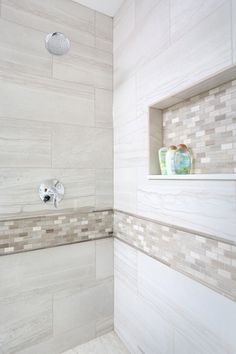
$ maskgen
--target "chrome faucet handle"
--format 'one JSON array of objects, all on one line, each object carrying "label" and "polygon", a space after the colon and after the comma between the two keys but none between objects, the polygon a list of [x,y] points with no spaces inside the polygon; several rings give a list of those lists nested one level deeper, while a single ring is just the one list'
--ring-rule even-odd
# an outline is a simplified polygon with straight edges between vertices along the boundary
[{"label": "chrome faucet handle", "polygon": [[40,187],[39,188],[39,195],[41,199],[44,203],[52,202],[55,208],[57,208],[59,203],[60,203],[64,196],[64,186],[56,179],[50,179],[52,180],[47,180],[41,183]]}]

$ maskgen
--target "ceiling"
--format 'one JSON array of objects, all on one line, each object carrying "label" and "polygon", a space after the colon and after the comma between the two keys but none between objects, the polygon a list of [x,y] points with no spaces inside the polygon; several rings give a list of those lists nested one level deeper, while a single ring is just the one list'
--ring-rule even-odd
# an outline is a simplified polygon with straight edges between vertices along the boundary
[{"label": "ceiling", "polygon": [[105,14],[109,16],[113,17],[121,5],[123,1],[124,0],[72,0],[74,1],[90,8]]}]

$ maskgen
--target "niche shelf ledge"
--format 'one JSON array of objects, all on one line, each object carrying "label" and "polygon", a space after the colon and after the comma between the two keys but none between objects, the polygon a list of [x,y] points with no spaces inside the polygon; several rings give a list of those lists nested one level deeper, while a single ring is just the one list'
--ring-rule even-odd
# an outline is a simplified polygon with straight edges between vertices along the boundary
[{"label": "niche shelf ledge", "polygon": [[[206,77],[204,80],[198,82],[177,92],[173,92],[169,95],[161,98],[148,106],[149,115],[148,128],[149,154],[148,174],[147,178],[150,180],[203,180],[236,181],[236,176],[235,169],[232,168],[232,172],[226,173],[223,170],[215,173],[212,171],[200,173],[196,173],[184,175],[161,175],[159,164],[158,151],[162,146],[165,146],[163,120],[163,114],[164,110],[171,107],[188,100],[203,93],[216,88],[221,85],[234,80],[233,86],[236,86],[236,65],[232,65],[217,73],[211,76]],[[236,146],[234,140],[230,141],[232,146]],[[178,141],[175,143],[185,143],[185,141]],[[231,137],[234,139],[235,135]]]},{"label": "niche shelf ledge", "polygon": [[235,181],[236,179],[236,174],[188,174],[184,175],[148,175],[148,179],[151,180],[216,180]]}]

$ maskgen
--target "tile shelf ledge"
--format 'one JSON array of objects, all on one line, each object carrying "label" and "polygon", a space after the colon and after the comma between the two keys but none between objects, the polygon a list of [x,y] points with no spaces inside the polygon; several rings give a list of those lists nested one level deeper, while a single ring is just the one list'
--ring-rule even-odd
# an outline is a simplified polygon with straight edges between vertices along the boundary
[{"label": "tile shelf ledge", "polygon": [[184,175],[148,175],[148,179],[151,180],[221,180],[225,181],[236,180],[236,174],[188,174]]},{"label": "tile shelf ledge", "polygon": [[[236,64],[227,67],[203,79],[170,94],[160,98],[160,99],[148,106],[148,139],[149,143],[148,152],[148,179],[151,180],[215,180],[236,181],[236,175],[234,167],[231,173],[221,173],[220,170],[215,173],[208,172],[204,174],[199,173],[187,175],[161,175],[160,166],[159,168],[158,150],[162,147],[166,145],[164,139],[163,116],[163,111],[173,106],[184,102],[194,97],[207,92],[231,81],[234,81],[233,86],[236,86]],[[235,141],[229,141],[233,144]]]}]

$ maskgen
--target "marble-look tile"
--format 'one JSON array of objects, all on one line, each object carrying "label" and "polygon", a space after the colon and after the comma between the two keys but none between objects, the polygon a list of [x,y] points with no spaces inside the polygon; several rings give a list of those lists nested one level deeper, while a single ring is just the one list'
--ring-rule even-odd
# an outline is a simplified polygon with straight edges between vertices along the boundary
[{"label": "marble-look tile", "polygon": [[[138,279],[138,293],[119,278],[119,270],[115,270],[115,328],[132,353],[168,353],[183,354],[185,349],[189,348],[188,343],[192,343],[191,353],[200,353],[219,354],[234,353],[236,344],[232,326],[236,315],[234,303],[200,284],[186,277],[136,250],[137,254],[136,270]],[[122,259],[119,260],[119,254],[117,246],[121,241],[115,240],[115,264],[120,262],[122,267]],[[122,254],[126,253],[125,248],[130,246],[123,244]]]},{"label": "marble-look tile", "polygon": [[189,340],[206,353],[227,353],[228,348],[231,354],[234,352],[236,344],[231,325],[235,320],[236,313],[233,302],[192,280],[149,257],[138,252],[138,283],[140,296],[143,300],[151,305],[154,311],[159,313],[177,331],[184,334]]},{"label": "marble-look tile", "polygon": [[144,20],[136,23],[137,49],[137,60],[139,64],[146,62],[149,58],[153,58],[165,50],[170,44],[170,5],[168,1],[164,0],[159,0],[146,16]]},{"label": "marble-look tile", "polygon": [[127,0],[126,2],[125,0],[114,18],[113,23],[113,38],[114,44],[113,46],[114,50],[115,50],[120,47],[129,36],[131,34],[135,27],[135,0]]},{"label": "marble-look tile", "polygon": [[[53,318],[54,328],[54,332],[56,335],[73,329],[74,328],[82,326],[89,323],[106,317],[113,314],[113,278],[108,278],[108,279],[98,282],[91,283],[90,286],[75,288],[60,292],[54,295]],[[105,297],[107,301],[103,301]]]},{"label": "marble-look tile", "polygon": [[65,57],[55,56],[53,58],[53,77],[57,79],[81,83],[82,84],[93,86],[97,88],[103,88],[108,90],[112,90],[112,55],[108,52],[102,51],[98,49],[76,43],[72,43],[70,50]]},{"label": "marble-look tile", "polygon": [[232,11],[231,15],[232,27],[232,46],[233,58],[233,63],[236,63],[236,2],[234,1],[232,1]]},{"label": "marble-look tile", "polygon": [[95,89],[95,125],[98,127],[107,127],[111,128],[113,125],[113,119],[112,106],[113,96],[112,91],[110,91],[102,89]]},{"label": "marble-look tile", "polygon": [[72,348],[76,347],[80,344],[86,343],[96,337],[95,322],[90,322],[90,323],[63,333],[63,336],[61,333],[57,335],[53,334],[53,336],[37,344],[16,352],[19,354],[43,354],[47,353],[54,354],[59,354]]},{"label": "marble-look tile", "polygon": [[198,347],[197,347],[196,343],[193,343],[187,338],[183,335],[181,334],[176,331],[174,334],[174,354],[190,354],[188,353],[195,354],[204,354],[204,352]]},{"label": "marble-look tile", "polygon": [[40,123],[34,123],[34,122],[5,118],[0,118],[1,131],[0,132],[0,153],[1,167],[51,167],[51,133],[50,129],[44,129]]},{"label": "marble-look tile", "polygon": [[96,188],[96,208],[99,209],[113,209],[113,170],[111,169],[97,169],[96,172],[95,184]]},{"label": "marble-look tile", "polygon": [[135,213],[136,209],[136,193],[137,175],[136,168],[120,168],[114,170],[114,208]]},{"label": "marble-look tile", "polygon": [[46,33],[58,31],[65,33],[72,41],[89,45],[94,46],[95,42],[94,40],[95,28],[94,20],[95,12],[87,7],[79,5],[78,3],[72,1],[62,0],[53,0],[49,2],[39,2],[36,0],[22,0],[20,3],[16,0],[2,0],[2,9],[1,13],[3,18]]},{"label": "marble-look tile", "polygon": [[[0,277],[1,281],[0,298],[1,315],[0,324],[1,348],[4,354],[16,353],[23,354],[41,354],[46,353],[57,354],[95,338],[96,335],[112,330],[113,326],[113,276],[103,280],[96,281],[96,262],[95,251],[96,243],[92,241],[83,243],[8,256],[0,258]],[[107,253],[113,251],[106,247],[105,243],[99,243],[101,257],[106,251],[106,257],[110,258]],[[110,262],[107,262],[107,267],[111,266]],[[101,250],[104,244],[105,249]],[[109,273],[112,274],[112,267]]]},{"label": "marble-look tile", "polygon": [[139,169],[137,200],[137,208],[138,214],[148,217],[174,225],[182,226],[196,231],[203,232],[231,240],[235,240],[235,231],[236,223],[235,215],[236,211],[235,196],[235,186],[234,182],[210,181],[194,181],[187,183],[184,181],[171,181],[171,184],[166,181],[147,181],[146,173],[146,169]]},{"label": "marble-look tile", "polygon": [[44,294],[37,295],[37,292],[27,293],[22,292],[16,296],[8,296],[5,298],[0,298],[0,308],[1,314],[0,319],[1,353],[8,354],[17,353],[22,349],[35,344],[48,338],[53,335],[52,310],[52,297],[49,295],[42,295]]},{"label": "marble-look tile", "polygon": [[126,354],[130,353],[128,351],[116,333],[112,332],[110,332],[110,333],[92,340],[93,341],[83,344],[64,353],[62,354],[87,354],[91,353],[96,354],[103,354],[107,353],[118,354]]},{"label": "marble-look tile", "polygon": [[45,49],[44,39],[45,35],[44,33],[7,21],[0,19],[0,67],[1,71],[7,71],[7,70],[16,72],[19,71],[35,75],[49,77],[51,76],[51,57]]},{"label": "marble-look tile", "polygon": [[114,67],[113,74],[113,87],[116,88],[120,86],[124,82],[136,74],[138,67],[139,59],[137,54],[138,52],[137,42],[138,36],[135,32],[132,32],[127,41],[124,42],[118,49],[114,50],[114,54],[113,67]]},{"label": "marble-look tile", "polygon": [[134,75],[127,80],[123,82],[123,83],[116,87],[113,100],[114,100],[113,109],[114,110],[113,119],[114,127],[128,123],[130,121],[135,120],[137,116],[136,111],[136,79]]},{"label": "marble-look tile", "polygon": [[23,292],[30,292],[34,291],[39,294],[53,294],[64,289],[70,289],[74,287],[82,285],[84,286],[96,278],[95,261],[95,241],[90,242],[64,246],[31,252],[23,253],[2,257],[0,259],[0,276],[2,285],[0,291],[0,298],[17,296]]},{"label": "marble-look tile", "polygon": [[122,242],[121,242],[116,239],[114,241],[114,273],[115,279],[119,279],[123,283],[127,285],[130,288],[136,293],[138,288],[137,287],[138,283],[137,272],[137,253],[138,251]]},{"label": "marble-look tile", "polygon": [[148,122],[141,117],[141,118],[126,123],[115,127],[114,130],[114,168],[125,168],[145,166],[147,162],[148,156]]},{"label": "marble-look tile", "polygon": [[154,220],[150,220],[123,212],[115,211],[114,216],[114,237],[127,243],[152,257],[157,260],[166,264],[172,268],[209,287],[220,294],[227,297],[232,300],[236,300],[236,283],[234,279],[234,269],[232,265],[233,258],[232,247],[226,240],[220,243],[215,239],[211,239],[200,234],[194,233],[186,229],[182,230],[176,226],[165,225]]},{"label": "marble-look tile", "polygon": [[55,210],[52,205],[43,204],[38,195],[37,189],[42,181],[46,179],[59,178],[66,187],[66,192],[65,197],[58,207],[60,210],[68,208],[85,207],[95,207],[95,170],[91,169],[66,169],[62,167],[61,169],[41,168],[34,169],[28,168],[19,168],[15,169],[1,168],[0,185],[1,198],[0,205],[0,213],[2,216],[9,214],[18,214],[22,212],[34,212],[38,211],[45,212],[48,210]]},{"label": "marble-look tile", "polygon": [[188,1],[175,0],[171,0],[170,4],[171,8],[171,41],[173,42],[177,41],[180,37],[184,35],[200,22],[216,11],[216,9],[225,3],[230,1],[226,0],[218,0],[196,1],[192,0]]},{"label": "marble-look tile", "polygon": [[194,82],[203,78],[231,64],[232,51],[231,50],[231,32],[229,19],[230,13],[230,7],[228,1],[212,14],[198,24],[193,30],[188,32],[180,40],[175,42],[166,50],[161,54],[144,65],[139,71],[137,75],[137,95],[139,100],[145,104],[151,104],[159,99],[163,96],[170,95],[171,92],[184,86],[193,84]]},{"label": "marble-look tile", "polygon": [[159,174],[160,172],[160,167],[158,153],[157,153],[159,149],[163,146],[163,124],[162,111],[158,109],[149,108],[149,126],[148,130],[149,140],[149,167],[148,165],[149,174]]},{"label": "marble-look tile", "polygon": [[112,52],[113,31],[113,19],[110,17],[98,12],[96,12],[95,17],[95,22],[96,42],[96,47],[105,51]]},{"label": "marble-look tile", "polygon": [[116,14],[113,20],[113,49],[114,59],[113,63],[114,67],[114,87],[117,89],[118,86],[129,78],[133,74],[135,70],[136,64],[138,58],[136,50],[137,46],[136,44],[135,27],[135,0],[127,0],[122,3],[122,5]]},{"label": "marble-look tile", "polygon": [[110,332],[113,331],[114,327],[114,314],[112,314],[112,315],[105,317],[96,321],[96,336],[100,336]]},{"label": "marble-look tile", "polygon": [[96,241],[96,279],[105,279],[105,278],[113,276],[114,271],[113,270],[114,265],[113,264],[113,260],[114,256],[113,249],[114,245],[113,243],[113,239],[103,239],[105,240],[100,240]]},{"label": "marble-look tile", "polygon": [[[39,77],[36,81],[33,76],[27,75],[22,75],[22,73],[13,74],[10,72],[0,72],[0,89],[1,93],[0,100],[0,117],[16,118],[41,121],[42,122],[76,124],[90,126],[94,124],[94,88],[84,85]],[[12,104],[12,97],[14,97],[14,104]]]},{"label": "marble-look tile", "polygon": [[[114,49],[114,86],[116,87],[128,78],[136,73],[140,66],[148,61],[148,59],[152,58],[163,52],[170,44],[170,16],[169,1],[161,0],[156,2],[151,11],[147,14],[145,19],[136,23],[135,27],[129,35],[121,44],[119,47]],[[155,32],[155,36],[151,34]],[[114,48],[115,46],[115,39],[114,41]]]},{"label": "marble-look tile", "polygon": [[146,19],[148,14],[151,12],[154,7],[158,4],[159,0],[135,0],[135,16],[136,26],[137,26],[139,22]]},{"label": "marble-look tile", "polygon": [[66,126],[61,125],[53,130],[52,147],[53,151],[52,156],[52,164],[54,168],[95,168],[106,169],[112,168],[113,159],[112,152],[112,129],[101,128]]}]

